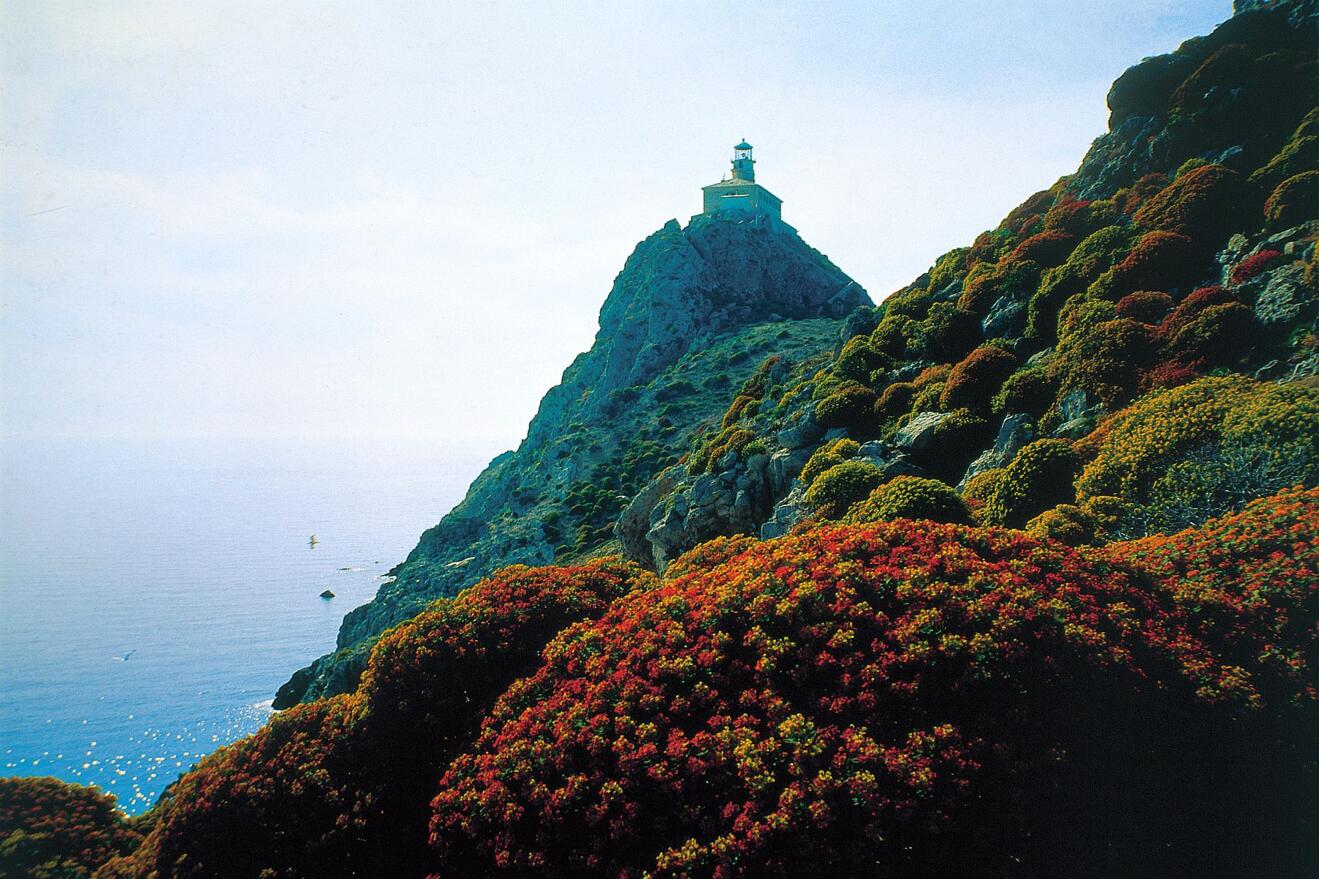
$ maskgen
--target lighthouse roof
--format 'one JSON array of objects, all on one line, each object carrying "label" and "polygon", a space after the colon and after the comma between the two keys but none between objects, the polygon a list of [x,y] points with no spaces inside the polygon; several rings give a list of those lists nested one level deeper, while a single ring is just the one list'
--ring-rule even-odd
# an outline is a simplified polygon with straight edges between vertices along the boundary
[{"label": "lighthouse roof", "polygon": [[748,143],[744,140],[743,140],[735,146],[734,149],[739,150],[748,150],[752,149],[752,145]]}]

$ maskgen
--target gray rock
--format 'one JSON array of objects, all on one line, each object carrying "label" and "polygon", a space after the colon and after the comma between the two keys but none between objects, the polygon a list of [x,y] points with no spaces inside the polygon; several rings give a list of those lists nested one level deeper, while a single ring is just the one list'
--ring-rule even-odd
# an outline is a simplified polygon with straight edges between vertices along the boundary
[{"label": "gray rock", "polygon": [[815,421],[813,415],[809,414],[796,424],[779,432],[777,436],[778,445],[788,449],[795,449],[802,448],[817,442],[825,434],[825,429]]},{"label": "gray rock", "polygon": [[811,453],[811,449],[779,449],[769,459],[766,470],[771,491],[774,496],[784,496],[809,459]]},{"label": "gray rock", "polygon": [[982,332],[986,338],[1014,338],[1021,335],[1025,328],[1027,313],[1027,304],[1005,296],[1001,296],[992,304],[988,313],[982,322]]},{"label": "gray rock", "polygon": [[1029,415],[1023,413],[1009,415],[1004,418],[993,446],[975,459],[968,467],[958,486],[959,492],[973,476],[991,469],[1007,466],[1019,450],[1035,438],[1035,429]]},{"label": "gray rock", "polygon": [[924,412],[917,415],[895,434],[892,441],[895,448],[907,452],[921,452],[927,450],[933,444],[938,427],[950,417],[950,413]]}]

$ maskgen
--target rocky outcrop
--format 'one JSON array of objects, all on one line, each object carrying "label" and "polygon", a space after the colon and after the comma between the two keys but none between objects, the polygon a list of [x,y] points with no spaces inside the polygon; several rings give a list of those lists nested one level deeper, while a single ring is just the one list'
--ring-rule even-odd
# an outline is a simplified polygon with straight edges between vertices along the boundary
[{"label": "rocky outcrop", "polygon": [[[834,348],[842,318],[871,303],[865,291],[785,225],[757,223],[732,217],[697,217],[685,228],[672,220],[640,243],[625,263],[601,309],[598,333],[590,350],[578,356],[543,399],[518,450],[498,456],[473,483],[463,501],[427,532],[371,602],[348,613],[341,626],[336,651],[298,672],[281,690],[281,705],[352,689],[363,665],[364,650],[380,632],[424,609],[435,598],[451,595],[508,564],[548,564],[570,552],[585,552],[612,535],[612,518],[594,522],[567,501],[574,488],[627,478],[640,486],[684,451],[694,428],[724,412],[733,392],[768,354],[798,359]],[[682,490],[687,504],[661,523],[651,521],[647,498],[669,494],[664,484],[644,490],[626,508],[619,502],[625,523],[644,515],[646,533],[659,524],[659,544],[644,541],[627,523],[618,532],[627,553],[652,555],[670,534],[675,548],[696,532],[756,526],[769,512],[768,457],[756,462],[727,462],[727,470]],[[574,537],[585,526],[592,538]]]}]

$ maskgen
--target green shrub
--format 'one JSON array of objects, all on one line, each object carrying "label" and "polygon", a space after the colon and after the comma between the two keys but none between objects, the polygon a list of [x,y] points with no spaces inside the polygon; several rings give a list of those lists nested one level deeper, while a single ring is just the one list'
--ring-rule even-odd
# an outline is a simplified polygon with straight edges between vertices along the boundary
[{"label": "green shrub", "polygon": [[881,352],[872,347],[868,337],[858,336],[848,341],[843,347],[833,367],[835,373],[844,378],[862,383],[869,382],[873,372],[886,368],[891,363],[890,359]]},{"label": "green shrub", "polygon": [[[993,303],[1002,295],[1023,293],[1034,290],[1038,282],[1042,269],[1038,263],[1030,260],[1015,260],[1008,257],[992,267],[970,273],[957,303],[957,308],[980,315],[986,314]],[[1058,235],[1062,233],[1042,233],[1046,235]],[[1070,240],[1071,236],[1062,236]]]},{"label": "green shrub", "polygon": [[1093,536],[1089,520],[1075,504],[1061,504],[1034,517],[1026,525],[1024,530],[1034,536],[1053,539],[1072,546],[1078,546],[1091,542]]},{"label": "green shrub", "polygon": [[[1091,324],[1081,321],[1059,342],[1057,355],[1050,365],[1050,371],[1057,382],[1061,394],[1081,388],[1097,397],[1111,410],[1136,396],[1141,372],[1153,364],[1154,336],[1149,326],[1127,318],[1119,318]],[[1101,303],[1111,311],[1111,304]]]},{"label": "green shrub", "polygon": [[959,308],[951,303],[941,302],[931,306],[925,319],[921,321],[916,331],[916,343],[922,353],[928,358],[937,362],[951,363],[961,359],[975,346],[981,335],[979,318],[973,313]]},{"label": "green shrub", "polygon": [[914,382],[896,382],[887,386],[880,394],[875,403],[874,411],[878,423],[896,418],[910,411],[917,392],[917,388]]},{"label": "green shrub", "polygon": [[983,471],[977,474],[967,481],[961,492],[961,498],[975,521],[979,524],[990,524],[983,520],[982,515],[987,500],[996,493],[1006,473],[1006,468],[999,467]]},{"label": "green shrub", "polygon": [[1190,238],[1180,233],[1168,231],[1151,231],[1143,235],[1123,259],[1102,274],[1089,286],[1088,291],[1092,297],[1114,301],[1138,290],[1180,290],[1190,287],[1202,279],[1210,269],[1209,261]]},{"label": "green shrub", "polygon": [[1050,376],[1048,367],[1042,366],[1034,366],[1019,370],[1008,377],[993,398],[991,403],[992,411],[997,414],[1027,413],[1036,419],[1043,414],[1053,403],[1057,395],[1057,382]]},{"label": "green shrub", "polygon": [[825,443],[816,449],[806,463],[799,476],[802,485],[809,488],[818,476],[826,470],[855,456],[859,449],[859,444],[854,440],[844,437]]},{"label": "green shrub", "polygon": [[871,422],[877,395],[872,389],[857,383],[849,383],[817,403],[814,411],[816,420],[828,428],[847,427],[865,427]]},{"label": "green shrub", "polygon": [[931,475],[950,484],[958,481],[971,461],[993,441],[995,428],[989,421],[966,408],[953,410],[945,420],[937,427],[931,447],[921,455],[922,464]]},{"label": "green shrub", "polygon": [[1042,512],[1060,504],[1073,502],[1076,494],[1072,483],[1080,466],[1080,460],[1067,441],[1055,439],[1035,440],[1021,449],[1006,469],[993,494],[987,499],[980,518],[986,523],[1011,527],[1020,527]]},{"label": "green shrub", "polygon": [[846,461],[828,468],[815,479],[805,494],[805,501],[810,508],[824,519],[840,519],[851,506],[867,498],[885,479],[883,471],[873,464],[862,461]]},{"label": "green shrub", "polygon": [[844,520],[853,524],[902,518],[969,524],[970,516],[966,506],[956,492],[945,483],[932,479],[904,475],[898,476],[875,489],[865,500],[851,508]]}]

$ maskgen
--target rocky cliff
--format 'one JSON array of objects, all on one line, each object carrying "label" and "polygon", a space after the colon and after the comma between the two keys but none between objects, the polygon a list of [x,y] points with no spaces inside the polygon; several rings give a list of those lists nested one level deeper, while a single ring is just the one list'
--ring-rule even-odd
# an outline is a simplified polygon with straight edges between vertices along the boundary
[{"label": "rocky cliff", "polygon": [[769,356],[776,356],[776,374],[835,345],[841,318],[870,301],[865,291],[788,227],[731,216],[696,216],[686,228],[672,220],[640,243],[624,265],[602,307],[595,343],[566,369],[562,381],[545,395],[519,449],[498,456],[474,482],[463,501],[426,533],[373,601],[347,614],[338,636],[338,650],[296,673],[279,692],[275,707],[353,689],[377,635],[421,610],[435,598],[453,594],[510,563],[541,564],[591,554],[614,540],[614,522],[633,493],[687,451],[693,432],[725,410],[736,391]]}]

